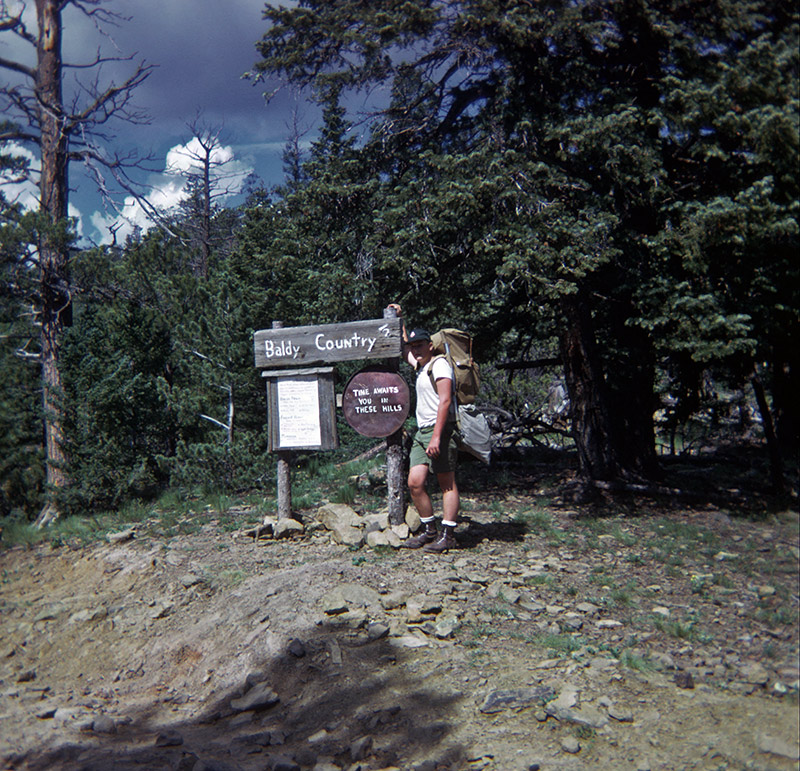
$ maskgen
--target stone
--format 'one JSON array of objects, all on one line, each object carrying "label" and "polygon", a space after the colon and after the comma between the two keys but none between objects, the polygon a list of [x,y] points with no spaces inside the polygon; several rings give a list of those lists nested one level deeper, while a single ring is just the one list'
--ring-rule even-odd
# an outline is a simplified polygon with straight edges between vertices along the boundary
[{"label": "stone", "polygon": [[330,760],[326,758],[324,759],[318,759],[314,766],[313,765],[312,771],[341,771],[341,767],[337,765]]},{"label": "stone", "polygon": [[307,652],[304,644],[300,639],[295,638],[289,643],[288,650],[289,653],[296,658],[301,658],[305,656]]},{"label": "stone", "polygon": [[411,506],[406,508],[405,519],[405,523],[409,529],[410,532],[416,532],[421,526],[421,521],[418,512]]},{"label": "stone", "polygon": [[765,754],[770,754],[786,758],[790,760],[797,761],[800,757],[800,751],[797,744],[791,744],[785,740],[763,733],[758,735],[757,740],[757,744],[759,751]]},{"label": "stone", "polygon": [[571,754],[576,754],[580,752],[581,746],[579,742],[575,737],[571,736],[566,736],[561,741],[561,747],[564,752]]},{"label": "stone", "polygon": [[560,721],[565,722],[588,726],[597,729],[601,728],[608,724],[609,720],[607,715],[597,708],[590,705],[586,705],[579,708],[574,708],[550,709],[549,703],[546,708],[547,712]]},{"label": "stone", "polygon": [[276,704],[280,701],[278,695],[267,684],[262,682],[255,685],[241,697],[236,699],[231,700],[230,705],[233,710],[237,712],[241,712],[252,709],[260,709],[267,708]]},{"label": "stone", "polygon": [[370,514],[364,517],[363,518],[364,527],[367,533],[377,530],[387,530],[389,527],[389,520],[388,511],[375,514]]},{"label": "stone", "polygon": [[278,518],[274,527],[274,536],[277,538],[290,537],[296,534],[302,534],[304,531],[304,525],[296,520],[291,518]]},{"label": "stone", "polygon": [[578,701],[578,691],[574,686],[568,685],[563,687],[561,691],[555,699],[549,702],[546,706],[546,711],[551,715],[556,717],[560,711],[570,709],[576,705]]},{"label": "stone", "polygon": [[179,732],[172,730],[167,730],[159,733],[156,737],[155,742],[155,746],[160,747],[169,747],[180,746],[183,744],[184,740],[182,736]]},{"label": "stone", "polygon": [[622,623],[616,620],[610,619],[597,620],[596,624],[597,628],[602,629],[616,628],[622,626]]},{"label": "stone", "polygon": [[356,583],[344,583],[339,586],[338,589],[345,600],[350,606],[361,608],[380,608],[380,594],[375,590],[362,584]]},{"label": "stone", "polygon": [[246,747],[266,747],[273,743],[273,735],[271,731],[267,730],[236,736],[231,742]]},{"label": "stone", "polygon": [[521,596],[521,592],[504,582],[499,580],[492,583],[488,586],[486,591],[488,596],[493,599],[502,599],[510,604],[514,604],[518,602]]},{"label": "stone", "polygon": [[135,528],[129,528],[122,531],[107,534],[106,537],[107,542],[111,544],[117,544],[132,540],[135,536]]},{"label": "stone", "polygon": [[460,626],[459,617],[454,613],[443,613],[436,619],[434,632],[436,637],[441,638],[449,638]]},{"label": "stone", "polygon": [[400,647],[414,648],[425,647],[431,643],[422,636],[411,634],[407,634],[396,638],[392,638],[392,643]]},{"label": "stone", "polygon": [[389,529],[384,531],[384,534],[389,546],[393,548],[400,548],[404,540],[408,537],[408,533],[404,536],[399,535],[394,529]]},{"label": "stone", "polygon": [[619,722],[628,723],[633,723],[633,714],[631,710],[619,707],[613,704],[608,707],[608,716]]},{"label": "stone", "polygon": [[385,595],[380,595],[380,604],[383,609],[389,611],[402,607],[406,602],[408,598],[408,594],[406,592],[399,590],[394,590]]},{"label": "stone", "polygon": [[530,707],[543,705],[555,696],[555,692],[550,686],[542,685],[534,687],[492,691],[485,698],[479,709],[483,714],[493,714],[507,709],[516,710],[526,709]]},{"label": "stone", "polygon": [[373,740],[371,736],[367,735],[357,739],[350,745],[350,755],[352,760],[356,762],[363,760],[372,752]]},{"label": "stone", "polygon": [[399,539],[404,540],[408,538],[410,534],[410,530],[407,524],[403,523],[399,524],[390,526],[390,531],[396,535]]},{"label": "stone", "polygon": [[693,689],[695,686],[694,679],[690,671],[680,670],[675,673],[674,680],[675,684],[680,688],[685,689]]},{"label": "stone", "polygon": [[667,669],[671,670],[676,668],[676,663],[672,656],[668,653],[655,651],[650,653],[649,656],[650,660],[660,669]]},{"label": "stone", "polygon": [[338,523],[328,528],[331,532],[333,541],[341,545],[350,546],[361,546],[364,542],[364,534],[362,530],[345,524]]},{"label": "stone", "polygon": [[316,515],[316,519],[328,529],[332,529],[338,525],[344,525],[352,527],[360,528],[363,522],[362,518],[349,506],[345,504],[328,503],[318,509]]},{"label": "stone", "polygon": [[264,768],[268,771],[301,771],[301,767],[294,759],[284,755],[275,755],[267,758]]},{"label": "stone", "polygon": [[368,531],[366,537],[366,544],[371,548],[382,547],[386,547],[390,546],[389,537],[387,533],[381,530],[374,530],[372,531]]},{"label": "stone", "polygon": [[376,622],[368,623],[367,630],[367,635],[369,640],[372,641],[378,640],[388,636],[390,630],[389,627],[384,624]]},{"label": "stone", "polygon": [[758,662],[752,661],[748,661],[738,668],[737,679],[742,682],[755,685],[766,685],[769,679],[769,674],[765,667]]},{"label": "stone", "polygon": [[58,711],[58,707],[53,704],[47,704],[41,706],[37,708],[34,714],[37,718],[42,719],[50,719],[54,718]]},{"label": "stone", "polygon": [[349,606],[338,586],[331,591],[324,595],[321,600],[324,611],[326,615],[337,615],[347,612]]},{"label": "stone", "polygon": [[92,731],[96,733],[102,733],[106,734],[115,733],[117,729],[115,721],[110,717],[106,715],[96,715],[92,722]]}]

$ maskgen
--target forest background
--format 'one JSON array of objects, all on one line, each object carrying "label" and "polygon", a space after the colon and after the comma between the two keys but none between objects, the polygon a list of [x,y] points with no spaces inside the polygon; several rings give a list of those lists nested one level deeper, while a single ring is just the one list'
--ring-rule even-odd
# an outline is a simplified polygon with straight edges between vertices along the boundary
[{"label": "forest background", "polygon": [[[194,161],[181,207],[163,212],[150,205],[153,227],[107,246],[79,246],[67,213],[69,164],[84,163],[131,194],[125,158],[115,153],[108,127],[115,119],[136,120],[131,103],[149,68],[133,65],[128,81],[104,88],[97,79],[70,93],[60,58],[61,12],[70,5],[102,22],[116,18],[102,0],[39,0],[36,29],[27,26],[16,4],[0,3],[0,35],[16,35],[37,49],[34,67],[0,58],[0,68],[22,75],[24,85],[1,87],[0,162],[5,175],[36,178],[42,198],[38,212],[1,197],[0,522],[49,522],[64,514],[88,515],[174,490],[261,491],[274,487],[274,463],[267,453],[264,385],[253,365],[252,334],[278,319],[288,326],[380,318],[387,303],[398,300],[415,325],[460,327],[471,331],[485,380],[481,400],[503,446],[563,448],[587,498],[598,488],[662,482],[662,456],[706,452],[743,443],[757,446],[765,463],[748,469],[781,500],[797,491],[800,298],[798,276],[799,29],[796,5],[791,2],[606,0],[579,2],[305,0],[288,8],[268,4],[251,78],[276,77],[323,108],[323,129],[307,152],[298,134],[285,148],[285,183],[271,190],[256,185],[238,208],[225,207],[226,167],[218,128],[197,123]],[[340,421],[341,457],[352,457],[369,444]],[[568,423],[560,423],[552,399],[561,384],[568,398]],[[25,141],[40,154],[36,168],[10,150]],[[351,110],[354,93],[373,99],[369,113]],[[339,367],[342,385],[352,370]]]}]

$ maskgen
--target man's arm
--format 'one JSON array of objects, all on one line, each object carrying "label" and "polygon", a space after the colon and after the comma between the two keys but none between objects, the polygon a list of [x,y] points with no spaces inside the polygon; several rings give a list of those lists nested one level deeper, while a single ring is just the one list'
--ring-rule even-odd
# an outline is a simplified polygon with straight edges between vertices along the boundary
[{"label": "man's arm", "polygon": [[407,344],[408,343],[407,332],[403,316],[401,307],[399,303],[391,303],[386,307],[393,308],[396,312],[401,321],[402,343],[402,358],[404,358],[412,368],[416,369],[417,365],[415,360],[410,351]]}]

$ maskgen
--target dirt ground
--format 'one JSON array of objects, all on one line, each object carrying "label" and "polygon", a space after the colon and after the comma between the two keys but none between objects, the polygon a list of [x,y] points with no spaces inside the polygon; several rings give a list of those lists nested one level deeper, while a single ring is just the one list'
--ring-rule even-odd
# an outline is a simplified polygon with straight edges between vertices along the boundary
[{"label": "dirt ground", "polygon": [[639,508],[591,519],[555,498],[544,499],[533,478],[489,490],[466,490],[457,549],[439,557],[409,550],[351,548],[333,543],[329,532],[314,526],[314,511],[302,512],[306,533],[289,539],[257,541],[246,535],[248,511],[208,512],[179,534],[163,535],[144,524],[119,541],[16,548],[0,552],[0,766],[4,769],[242,769],[361,769],[529,771],[533,769],[798,769],[798,530],[796,510],[744,519],[715,504]]}]

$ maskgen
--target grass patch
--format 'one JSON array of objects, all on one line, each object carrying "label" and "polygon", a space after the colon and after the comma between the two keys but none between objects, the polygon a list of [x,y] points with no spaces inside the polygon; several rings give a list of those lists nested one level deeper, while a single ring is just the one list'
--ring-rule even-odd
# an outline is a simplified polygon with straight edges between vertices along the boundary
[{"label": "grass patch", "polygon": [[547,634],[538,636],[534,638],[535,643],[543,647],[563,655],[568,655],[577,651],[584,646],[583,640],[576,636],[563,633],[558,634]]},{"label": "grass patch", "polygon": [[652,625],[659,631],[672,637],[690,642],[711,643],[712,639],[710,635],[702,631],[695,620],[677,620],[665,618],[657,614],[650,617]]},{"label": "grass patch", "polygon": [[652,661],[645,657],[635,653],[629,649],[624,649],[618,657],[620,665],[629,669],[642,672],[647,672],[654,671],[656,668]]}]

